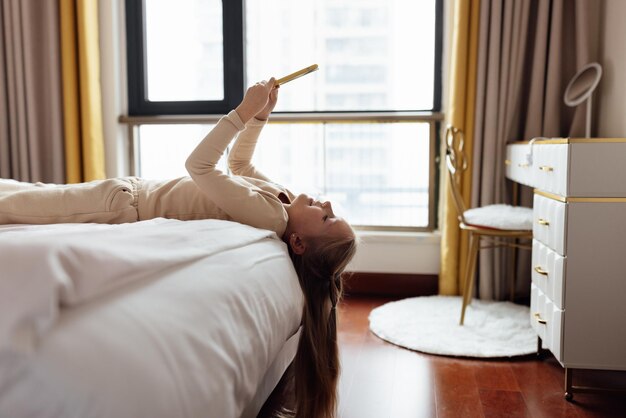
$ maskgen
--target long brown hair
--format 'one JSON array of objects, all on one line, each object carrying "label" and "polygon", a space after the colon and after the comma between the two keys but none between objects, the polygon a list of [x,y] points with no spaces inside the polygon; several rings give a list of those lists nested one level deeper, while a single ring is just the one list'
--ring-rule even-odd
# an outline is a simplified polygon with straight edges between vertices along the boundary
[{"label": "long brown hair", "polygon": [[294,253],[288,244],[290,255],[299,279],[300,285],[304,294],[304,303],[301,335],[294,363],[295,371],[295,415],[299,418],[331,418],[335,416],[337,405],[337,386],[340,369],[339,353],[337,339],[337,319],[336,306],[342,295],[342,273],[356,252],[356,239],[353,231],[352,236],[336,237],[324,237],[309,241],[307,250],[301,255]]}]

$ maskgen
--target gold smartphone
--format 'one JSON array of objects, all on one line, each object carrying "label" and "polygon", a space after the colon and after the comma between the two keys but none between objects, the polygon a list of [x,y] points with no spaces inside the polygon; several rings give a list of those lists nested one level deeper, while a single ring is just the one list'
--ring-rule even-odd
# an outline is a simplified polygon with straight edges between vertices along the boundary
[{"label": "gold smartphone", "polygon": [[307,67],[281,78],[276,81],[275,85],[281,85],[300,77],[315,71],[319,69],[318,65],[317,64],[313,64],[313,65]]}]

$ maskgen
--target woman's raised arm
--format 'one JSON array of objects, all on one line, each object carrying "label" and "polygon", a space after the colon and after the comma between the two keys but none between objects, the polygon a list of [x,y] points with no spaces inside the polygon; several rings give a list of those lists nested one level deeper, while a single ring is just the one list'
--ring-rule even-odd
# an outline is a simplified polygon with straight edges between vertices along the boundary
[{"label": "woman's raised arm", "polygon": [[218,123],[207,135],[190,155],[186,162],[186,168],[191,177],[200,190],[235,221],[259,228],[272,230],[282,237],[287,221],[287,215],[280,201],[270,193],[260,189],[254,188],[239,179],[227,175],[216,168],[217,163],[223,154],[227,146],[231,141],[244,127],[243,122],[236,111],[231,111],[228,115],[224,116]]}]

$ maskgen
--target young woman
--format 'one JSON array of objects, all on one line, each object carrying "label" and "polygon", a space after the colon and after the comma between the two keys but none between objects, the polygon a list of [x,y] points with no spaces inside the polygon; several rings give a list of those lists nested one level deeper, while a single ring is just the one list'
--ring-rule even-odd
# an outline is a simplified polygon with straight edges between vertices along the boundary
[{"label": "young woman", "polygon": [[[336,305],[342,294],[341,274],[356,251],[355,233],[347,222],[333,213],[331,202],[320,202],[304,194],[296,196],[286,189],[272,182],[252,165],[251,161],[258,137],[277,101],[278,89],[273,78],[249,87],[240,105],[219,121],[187,159],[186,166],[190,176],[172,180],[158,181],[127,177],[69,185],[35,184],[0,180],[0,224],[20,223],[39,224],[69,222],[126,223],[161,217],[185,220],[200,219],[225,219],[276,232],[286,244],[305,297],[302,324],[303,328],[295,360],[295,416],[302,418],[329,418],[335,415],[337,399],[336,390],[339,373],[339,362],[336,335]],[[215,166],[234,137],[238,137],[229,154],[228,161],[233,177],[223,173]]]}]

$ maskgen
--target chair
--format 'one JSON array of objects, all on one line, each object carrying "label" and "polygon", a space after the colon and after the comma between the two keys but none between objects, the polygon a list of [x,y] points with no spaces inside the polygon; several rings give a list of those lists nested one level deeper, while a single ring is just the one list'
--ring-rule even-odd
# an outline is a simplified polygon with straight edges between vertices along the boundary
[{"label": "chair", "polygon": [[[460,325],[464,325],[464,320],[466,308],[471,302],[474,283],[477,256],[480,249],[503,247],[511,249],[512,255],[509,260],[510,296],[511,302],[514,298],[515,280],[515,248],[532,249],[529,244],[519,244],[518,239],[532,239],[532,209],[528,208],[499,204],[469,209],[465,207],[460,191],[460,181],[461,175],[467,168],[467,159],[464,150],[464,135],[462,131],[452,126],[448,126],[445,136],[446,144],[446,161],[449,174],[450,187],[455,206],[457,211],[460,229],[469,232],[469,252],[464,276],[465,278],[462,295],[463,300],[460,321]],[[488,243],[484,246],[480,246],[483,241]]]}]

